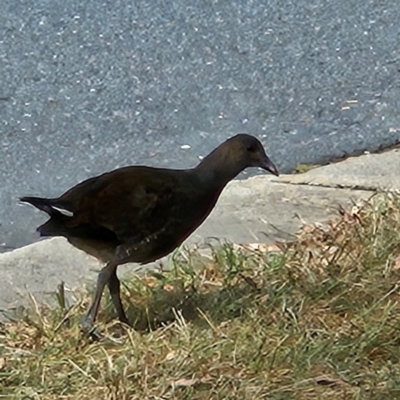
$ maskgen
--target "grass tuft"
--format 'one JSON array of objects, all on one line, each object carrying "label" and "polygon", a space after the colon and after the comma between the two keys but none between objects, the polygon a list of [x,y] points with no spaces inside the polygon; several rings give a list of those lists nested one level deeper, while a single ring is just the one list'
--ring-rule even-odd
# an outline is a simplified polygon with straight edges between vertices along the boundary
[{"label": "grass tuft", "polygon": [[63,285],[59,287],[56,296],[59,306],[51,309],[35,305],[0,327],[0,398],[31,399],[308,399],[400,399],[400,305],[400,198],[393,194],[382,194],[347,211],[341,210],[341,216],[326,226],[305,226],[294,243],[260,248],[222,243],[206,255],[197,251],[180,250],[173,255],[170,270],[151,271],[124,281],[123,298],[134,330],[115,322],[110,300],[106,295],[98,325],[107,338],[100,342],[93,342],[82,336],[78,323],[90,300],[90,294],[82,293],[79,301],[70,308],[65,300]]}]

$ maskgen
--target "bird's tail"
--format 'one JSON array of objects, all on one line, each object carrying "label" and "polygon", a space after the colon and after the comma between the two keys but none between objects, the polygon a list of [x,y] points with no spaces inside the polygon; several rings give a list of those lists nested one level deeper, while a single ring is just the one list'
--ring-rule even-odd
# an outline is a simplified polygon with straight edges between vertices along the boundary
[{"label": "bird's tail", "polygon": [[58,211],[53,208],[53,204],[54,200],[53,199],[49,199],[36,197],[31,197],[27,196],[29,197],[24,197],[20,198],[20,201],[28,203],[32,205],[40,210],[45,212],[50,216],[54,216],[57,212]]},{"label": "bird's tail", "polygon": [[41,236],[63,236],[67,233],[65,225],[68,220],[72,217],[73,213],[60,204],[57,199],[50,199],[34,197],[21,197],[20,201],[28,203],[32,205],[38,209],[47,213],[51,218],[45,223],[37,228],[37,230]]}]

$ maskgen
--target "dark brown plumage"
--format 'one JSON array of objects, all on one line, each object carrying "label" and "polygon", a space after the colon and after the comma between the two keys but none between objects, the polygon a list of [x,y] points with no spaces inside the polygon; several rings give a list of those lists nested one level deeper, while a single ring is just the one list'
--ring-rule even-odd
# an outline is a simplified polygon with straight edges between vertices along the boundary
[{"label": "dark brown plumage", "polygon": [[156,260],[168,254],[183,242],[206,218],[214,207],[218,198],[226,184],[247,167],[260,167],[278,176],[277,169],[267,156],[262,145],[254,136],[239,134],[229,139],[204,158],[198,166],[192,169],[180,170],[133,166],[118,169],[87,180],[70,189],[60,197],[50,199],[31,197],[22,197],[21,201],[29,203],[48,214],[51,218],[37,229],[42,236],[65,236],[70,243],[103,261],[106,265],[99,274],[96,291],[93,302],[84,320],[84,327],[89,330],[95,321],[105,285],[107,284],[120,321],[128,323],[120,298],[120,283],[116,273],[117,266],[129,262],[137,262],[143,264]]}]

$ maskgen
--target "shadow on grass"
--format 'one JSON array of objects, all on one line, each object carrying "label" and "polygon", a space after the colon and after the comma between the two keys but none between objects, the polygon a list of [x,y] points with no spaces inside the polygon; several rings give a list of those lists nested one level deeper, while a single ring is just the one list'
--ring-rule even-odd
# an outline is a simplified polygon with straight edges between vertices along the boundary
[{"label": "shadow on grass", "polygon": [[[265,273],[282,268],[285,262],[285,253],[264,254],[236,248],[230,243],[221,243],[217,246],[212,248],[209,256],[184,249],[175,252],[171,260],[172,268],[167,271],[149,271],[144,275],[137,275],[123,281],[124,288],[122,295],[128,317],[134,329],[145,332],[159,328],[176,320],[178,316],[199,326],[208,327],[213,324],[219,324],[224,321],[243,316],[250,307],[254,306],[254,301],[267,301],[272,307],[274,295],[276,296],[278,282],[264,282]],[[115,316],[112,304],[107,293],[104,310],[99,317],[109,321]]]}]

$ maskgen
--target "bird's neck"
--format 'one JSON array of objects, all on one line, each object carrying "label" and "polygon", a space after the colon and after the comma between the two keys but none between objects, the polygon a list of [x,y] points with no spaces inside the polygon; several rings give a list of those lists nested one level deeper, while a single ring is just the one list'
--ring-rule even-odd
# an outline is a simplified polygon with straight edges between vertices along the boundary
[{"label": "bird's neck", "polygon": [[202,182],[209,186],[218,187],[224,188],[227,183],[237,176],[243,169],[240,165],[236,165],[232,163],[229,157],[224,157],[224,153],[214,151],[202,160],[194,170],[198,175]]}]

